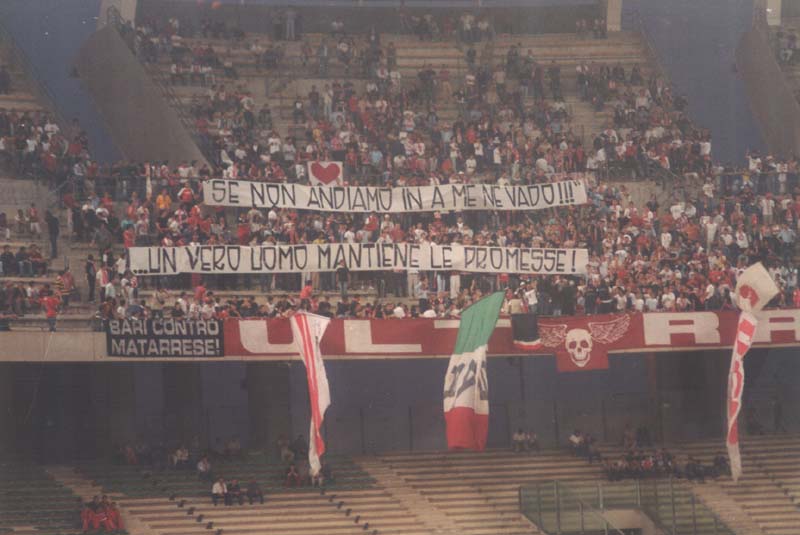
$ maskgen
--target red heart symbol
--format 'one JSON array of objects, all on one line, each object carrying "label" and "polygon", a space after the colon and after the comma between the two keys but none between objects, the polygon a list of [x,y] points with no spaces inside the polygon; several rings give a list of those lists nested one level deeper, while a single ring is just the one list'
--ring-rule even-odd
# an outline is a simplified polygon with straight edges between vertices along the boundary
[{"label": "red heart symbol", "polygon": [[327,185],[339,179],[341,172],[341,168],[339,164],[335,163],[331,163],[324,165],[318,162],[313,162],[311,165],[311,175],[317,180]]},{"label": "red heart symbol", "polygon": [[741,286],[739,293],[740,298],[749,301],[751,308],[755,308],[759,301],[759,296],[757,292],[753,288],[746,284]]}]

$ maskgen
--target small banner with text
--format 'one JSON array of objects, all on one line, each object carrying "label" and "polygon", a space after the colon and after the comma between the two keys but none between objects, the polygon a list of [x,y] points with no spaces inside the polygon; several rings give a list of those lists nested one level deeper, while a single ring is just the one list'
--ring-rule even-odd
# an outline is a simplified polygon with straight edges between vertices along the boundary
[{"label": "small banner with text", "polygon": [[169,318],[140,320],[135,319],[109,320],[106,326],[106,335],[107,355],[113,357],[153,358],[176,357],[203,358],[224,356],[224,331],[220,320],[182,320]]}]

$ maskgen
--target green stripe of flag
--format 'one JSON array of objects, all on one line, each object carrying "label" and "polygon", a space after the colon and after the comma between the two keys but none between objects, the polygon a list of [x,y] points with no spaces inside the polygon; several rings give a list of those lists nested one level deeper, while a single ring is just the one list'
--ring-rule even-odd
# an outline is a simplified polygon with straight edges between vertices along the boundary
[{"label": "green stripe of flag", "polygon": [[454,354],[461,354],[475,351],[479,346],[487,345],[496,323],[504,301],[505,292],[495,292],[465,309],[461,316]]}]

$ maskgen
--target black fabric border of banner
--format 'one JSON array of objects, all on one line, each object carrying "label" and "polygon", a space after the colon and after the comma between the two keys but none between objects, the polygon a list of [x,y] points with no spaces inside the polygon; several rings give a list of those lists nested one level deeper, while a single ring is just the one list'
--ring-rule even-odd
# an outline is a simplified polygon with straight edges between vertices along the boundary
[{"label": "black fabric border of banner", "polygon": [[[224,326],[221,320],[195,320],[164,318],[143,320],[129,319],[118,319],[108,320],[105,325],[106,343],[106,353],[108,357],[156,359],[165,358],[215,358],[224,357]],[[134,347],[137,351],[126,351]]]}]

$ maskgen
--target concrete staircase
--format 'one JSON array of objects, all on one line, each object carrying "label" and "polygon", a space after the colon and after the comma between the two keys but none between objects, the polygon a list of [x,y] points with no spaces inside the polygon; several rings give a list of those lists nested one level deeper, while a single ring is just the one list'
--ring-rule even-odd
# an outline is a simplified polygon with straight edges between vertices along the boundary
[{"label": "concrete staircase", "polygon": [[0,109],[24,111],[45,111],[43,106],[36,96],[34,85],[24,68],[20,63],[14,51],[14,44],[6,40],[9,36],[0,34],[0,64],[5,65],[11,77],[11,90],[8,94],[0,95]]},{"label": "concrete staircase", "polygon": [[[800,507],[784,484],[784,479],[791,479],[796,469],[797,454],[800,449],[800,441],[796,435],[775,435],[771,436],[743,437],[742,442],[742,456],[743,474],[737,483],[727,476],[714,481],[692,486],[693,492],[724,521],[729,520],[724,516],[739,513],[743,521],[727,523],[739,535],[738,527],[751,530],[758,527],[764,535],[797,535],[800,531]],[[712,465],[714,456],[725,451],[719,440],[713,441],[700,441],[678,445],[669,449],[681,459],[690,454],[706,465]]]},{"label": "concrete staircase", "polygon": [[78,473],[74,468],[69,466],[58,465],[46,467],[46,472],[52,476],[56,481],[69,488],[85,502],[90,502],[96,494],[107,494],[111,500],[116,502],[123,520],[124,526],[127,532],[132,535],[157,535],[130,512],[125,504],[119,500],[123,497],[121,494],[106,492],[87,478]]},{"label": "concrete staircase", "polygon": [[183,499],[172,501],[162,498],[123,498],[118,502],[122,511],[127,512],[127,518],[133,519],[151,535],[163,535],[167,533],[178,533],[192,535],[211,534],[218,528],[212,519],[201,513],[197,501]]},{"label": "concrete staircase", "polygon": [[199,525],[194,514],[187,514],[194,504],[185,501],[170,501],[164,498],[154,498],[140,499],[126,498],[124,494],[108,491],[81,474],[72,467],[64,466],[52,466],[47,468],[47,472],[59,482],[68,487],[85,501],[91,501],[94,495],[107,494],[111,500],[116,501],[123,519],[127,531],[132,535],[157,535],[162,533],[155,522],[149,522],[147,517],[139,514],[139,509],[145,507],[161,510],[165,513],[158,516],[158,522],[177,521],[182,528],[181,533],[198,535],[210,533],[205,528],[205,523]]},{"label": "concrete staircase", "polygon": [[[46,472],[52,476],[57,481],[71,490],[85,501],[91,501],[94,496],[103,493],[101,488],[85,477],[80,474],[71,466],[56,465],[46,467]],[[111,497],[117,498],[122,495],[106,493]]]},{"label": "concrete staircase", "polygon": [[459,535],[459,526],[440,511],[428,500],[409,485],[405,480],[379,459],[374,460],[363,460],[359,463],[379,484],[388,489],[398,502],[406,509],[413,512],[418,517],[426,531],[433,534],[450,535]]},{"label": "concrete staircase", "polygon": [[708,482],[704,484],[692,484],[692,493],[703,502],[708,507],[724,522],[729,526],[736,526],[736,535],[766,535],[765,531],[751,518],[746,509],[742,508],[717,482]]},{"label": "concrete staircase", "polygon": [[0,212],[5,212],[9,220],[13,222],[13,218],[19,208],[25,210],[33,203],[36,203],[37,207],[43,213],[45,209],[53,204],[57,200],[53,194],[44,183],[27,179],[16,179],[7,177],[0,177]]},{"label": "concrete staircase", "polygon": [[565,102],[570,115],[570,125],[574,134],[580,138],[586,147],[591,147],[594,139],[595,135],[613,125],[613,112],[607,108],[600,111],[596,111],[590,102],[582,100],[578,95],[574,94],[575,89],[574,84],[565,91]]},{"label": "concrete staircase", "polygon": [[519,503],[519,486],[533,481],[554,479],[575,481],[596,480],[602,473],[598,465],[589,465],[586,461],[555,451],[544,451],[530,455],[520,455],[500,450],[482,452],[422,452],[407,454],[386,454],[373,461],[359,461],[371,474],[373,469],[393,477],[392,490],[397,486],[407,488],[420,496],[412,499],[428,508],[426,502],[440,515],[446,516],[456,526],[458,534],[471,535],[508,535],[537,534],[542,533],[521,514]]},{"label": "concrete staircase", "polygon": [[720,485],[722,488],[763,531],[767,535],[796,535],[800,530],[800,511],[790,498],[773,482],[760,473],[753,473],[755,468],[751,466],[737,484],[730,480],[723,480]]}]

